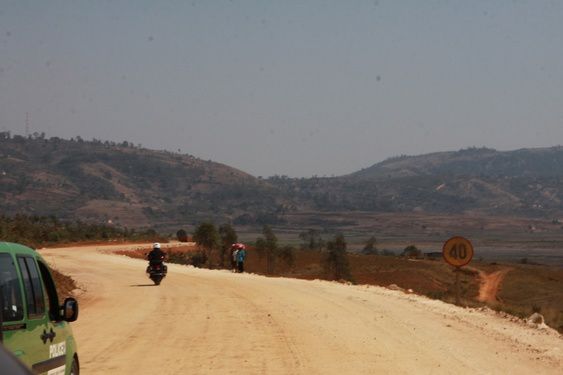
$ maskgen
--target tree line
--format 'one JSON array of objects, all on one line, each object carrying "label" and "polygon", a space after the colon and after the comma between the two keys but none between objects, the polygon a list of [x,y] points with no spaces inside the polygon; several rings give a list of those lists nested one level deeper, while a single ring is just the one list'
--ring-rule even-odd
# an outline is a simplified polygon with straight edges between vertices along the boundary
[{"label": "tree line", "polygon": [[[300,233],[298,238],[302,241],[299,247],[280,243],[272,228],[268,225],[263,225],[261,234],[255,241],[249,244],[250,250],[254,252],[260,263],[265,263],[265,274],[275,274],[277,266],[281,263],[292,268],[298,255],[297,250],[307,250],[321,252],[324,271],[328,279],[347,281],[353,281],[348,258],[348,245],[343,234],[337,233],[328,241],[324,240],[320,231],[313,229],[309,229]],[[176,255],[184,258],[170,260],[191,264],[198,267],[217,268],[228,268],[228,262],[224,262],[230,255],[231,244],[238,242],[238,235],[231,224],[223,224],[217,227],[211,222],[205,222],[198,225],[193,234],[192,239],[197,244],[199,251],[188,255]],[[365,255],[378,255],[395,256],[395,253],[386,249],[380,250],[375,236],[370,236],[360,252]],[[415,245],[407,245],[400,255],[406,257],[421,257],[422,253]],[[177,232],[177,236],[180,241],[187,241],[188,237],[187,232],[182,229]]]},{"label": "tree line", "polygon": [[4,216],[0,216],[0,241],[21,243],[31,247],[37,247],[52,244],[57,244],[75,242],[120,240],[133,241],[155,241],[163,239],[155,230],[149,229],[138,231],[138,230],[106,224],[90,223],[80,221],[62,220],[54,216],[30,216],[26,215]]},{"label": "tree line", "polygon": [[[189,255],[182,255],[174,254],[170,260],[173,262],[188,263],[198,267],[219,268],[227,268],[225,261],[230,254],[231,244],[238,242],[238,235],[233,227],[229,224],[224,224],[217,227],[212,222],[205,222],[198,225],[194,231],[192,238],[198,247],[199,251]],[[317,232],[304,232],[300,237],[308,240],[299,247],[303,250],[319,250],[323,252],[323,265],[329,279],[352,281],[351,273],[347,255],[347,246],[344,236],[340,234],[335,235],[333,240],[326,242],[317,239]],[[277,266],[280,262],[287,266],[292,267],[296,260],[296,252],[297,248],[291,245],[282,245],[270,225],[264,225],[262,229],[261,234],[249,247],[256,255],[261,264],[264,260],[266,265],[265,274],[274,274]],[[176,233],[179,240],[187,240],[187,232],[182,229]]]},{"label": "tree line", "polygon": [[[17,215],[13,216],[0,216],[0,241],[21,243],[31,247],[37,247],[62,243],[119,240],[126,241],[167,241],[167,237],[159,235],[154,229],[138,230],[113,225],[60,219],[55,216],[38,216]],[[353,281],[347,254],[347,244],[343,234],[336,234],[331,240],[325,241],[318,230],[310,229],[300,233],[299,237],[302,242],[299,247],[280,243],[272,228],[268,225],[264,225],[260,235],[254,242],[249,244],[249,248],[253,250],[261,263],[265,260],[265,274],[274,274],[279,263],[292,268],[295,263],[298,249],[317,251],[321,252],[323,265],[327,278],[335,280]],[[223,224],[217,227],[213,222],[203,222],[197,226],[192,236],[199,250],[191,254],[171,254],[171,262],[191,264],[197,267],[218,268],[229,268],[231,245],[239,241],[238,234],[231,224]],[[368,255],[373,254],[394,255],[396,254],[378,250],[376,237],[372,236],[366,241],[362,253]],[[403,251],[402,256],[420,256],[420,251],[414,245],[410,245]],[[180,241],[187,241],[189,235],[182,229],[175,234]]]}]

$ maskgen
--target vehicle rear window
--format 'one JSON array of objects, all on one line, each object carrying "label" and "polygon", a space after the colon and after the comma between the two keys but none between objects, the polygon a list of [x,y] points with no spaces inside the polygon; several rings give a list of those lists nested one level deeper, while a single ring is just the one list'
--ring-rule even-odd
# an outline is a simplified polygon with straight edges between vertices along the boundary
[{"label": "vehicle rear window", "polygon": [[3,321],[18,321],[23,319],[23,305],[21,288],[19,283],[15,264],[12,257],[8,254],[0,254],[0,305]]},{"label": "vehicle rear window", "polygon": [[18,261],[22,275],[24,285],[29,318],[33,318],[42,317],[45,312],[45,299],[41,281],[34,258],[28,257],[18,257]]}]

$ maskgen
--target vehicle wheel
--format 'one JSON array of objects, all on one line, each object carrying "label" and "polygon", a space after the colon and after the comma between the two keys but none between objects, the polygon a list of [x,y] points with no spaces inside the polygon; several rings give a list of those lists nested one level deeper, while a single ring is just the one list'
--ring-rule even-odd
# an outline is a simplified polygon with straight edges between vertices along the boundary
[{"label": "vehicle wheel", "polygon": [[71,366],[70,375],[79,375],[79,366],[76,358],[74,358],[72,363]]}]

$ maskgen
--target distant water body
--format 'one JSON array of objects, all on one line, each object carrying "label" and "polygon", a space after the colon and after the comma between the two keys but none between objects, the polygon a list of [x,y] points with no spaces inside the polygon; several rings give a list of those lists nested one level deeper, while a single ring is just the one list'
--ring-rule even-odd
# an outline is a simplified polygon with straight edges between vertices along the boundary
[{"label": "distant water body", "polygon": [[481,259],[484,261],[507,263],[521,263],[525,260],[528,264],[538,264],[563,267],[563,243],[561,249],[526,249],[504,248],[495,247],[493,248],[482,247],[475,250],[474,259]]}]

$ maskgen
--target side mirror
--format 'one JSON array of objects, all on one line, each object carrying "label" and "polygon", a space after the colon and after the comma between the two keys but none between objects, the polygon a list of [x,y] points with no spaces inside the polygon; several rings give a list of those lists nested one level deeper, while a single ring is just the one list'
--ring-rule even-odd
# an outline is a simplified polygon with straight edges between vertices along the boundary
[{"label": "side mirror", "polygon": [[62,310],[62,317],[64,321],[71,322],[76,321],[78,317],[79,309],[77,300],[75,298],[69,297],[70,298],[66,298],[61,308]]}]

